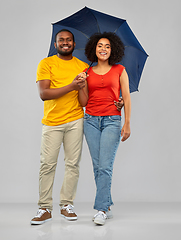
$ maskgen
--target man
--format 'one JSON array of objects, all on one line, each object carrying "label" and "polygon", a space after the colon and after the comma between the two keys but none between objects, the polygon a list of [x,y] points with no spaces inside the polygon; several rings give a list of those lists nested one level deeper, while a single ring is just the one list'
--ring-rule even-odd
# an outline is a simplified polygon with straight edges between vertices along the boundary
[{"label": "man", "polygon": [[38,85],[40,97],[44,102],[44,116],[42,120],[43,125],[42,129],[41,152],[41,160],[39,176],[39,210],[36,216],[31,220],[31,224],[41,224],[52,219],[51,210],[52,212],[52,192],[55,173],[59,151],[62,143],[63,143],[64,151],[65,170],[64,179],[60,194],[60,211],[61,215],[68,220],[77,220],[77,216],[74,210],[73,201],[75,197],[79,175],[79,165],[82,147],[83,129],[83,120],[84,112],[78,100],[78,91],[85,86],[85,77],[80,78],[78,74],[88,67],[87,64],[72,56],[75,45],[74,36],[70,31],[64,29],[57,33],[54,44],[58,54],[44,59],[38,65],[36,81]]}]

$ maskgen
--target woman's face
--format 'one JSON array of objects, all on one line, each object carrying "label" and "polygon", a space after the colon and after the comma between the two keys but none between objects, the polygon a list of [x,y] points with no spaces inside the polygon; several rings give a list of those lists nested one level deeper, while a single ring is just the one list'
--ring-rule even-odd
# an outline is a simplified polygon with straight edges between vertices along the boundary
[{"label": "woman's face", "polygon": [[108,61],[109,58],[111,54],[111,47],[110,42],[107,38],[103,38],[99,40],[96,47],[96,55],[98,59],[99,60],[104,61]]}]

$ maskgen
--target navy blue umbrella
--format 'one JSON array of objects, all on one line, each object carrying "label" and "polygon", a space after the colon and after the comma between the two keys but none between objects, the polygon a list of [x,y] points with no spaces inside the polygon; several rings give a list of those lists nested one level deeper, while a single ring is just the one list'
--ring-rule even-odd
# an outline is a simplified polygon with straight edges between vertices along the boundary
[{"label": "navy blue umbrella", "polygon": [[117,34],[121,39],[125,47],[125,55],[120,63],[125,67],[129,77],[130,92],[138,91],[138,87],[141,76],[146,60],[148,56],[128,25],[126,20],[114,17],[91,9],[86,7],[85,7],[74,14],[60,21],[53,24],[53,29],[51,42],[48,56],[55,55],[57,52],[54,46],[54,42],[56,33],[65,28],[69,30],[74,34],[75,38],[76,46],[73,55],[85,62],[90,63],[84,54],[84,48],[90,36],[95,33],[100,32],[113,32]]}]

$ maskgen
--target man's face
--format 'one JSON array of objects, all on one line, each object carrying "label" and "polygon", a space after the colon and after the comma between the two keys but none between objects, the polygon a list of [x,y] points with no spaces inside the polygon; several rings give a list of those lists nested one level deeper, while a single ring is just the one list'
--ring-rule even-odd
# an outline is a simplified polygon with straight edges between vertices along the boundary
[{"label": "man's face", "polygon": [[69,32],[64,31],[59,33],[58,32],[56,39],[56,43],[54,43],[54,45],[58,53],[59,54],[63,56],[67,56],[71,55],[74,50],[75,44],[73,41],[73,37],[71,33]]}]

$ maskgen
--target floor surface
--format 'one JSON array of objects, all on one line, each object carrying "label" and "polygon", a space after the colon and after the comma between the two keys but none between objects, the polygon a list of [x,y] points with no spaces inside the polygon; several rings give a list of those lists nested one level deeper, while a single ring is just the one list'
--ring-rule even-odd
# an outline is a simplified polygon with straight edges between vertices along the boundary
[{"label": "floor surface", "polygon": [[96,240],[94,239],[114,240],[181,240],[181,203],[117,203],[111,208],[114,216],[113,219],[106,220],[105,226],[96,226],[91,219],[96,212],[92,208],[92,203],[75,203],[75,210],[78,215],[78,221],[68,221],[60,216],[58,204],[54,205],[53,216],[53,220],[38,226],[31,226],[30,223],[31,218],[35,215],[38,209],[36,204],[0,204],[0,240],[57,240],[61,239],[66,240]]}]

